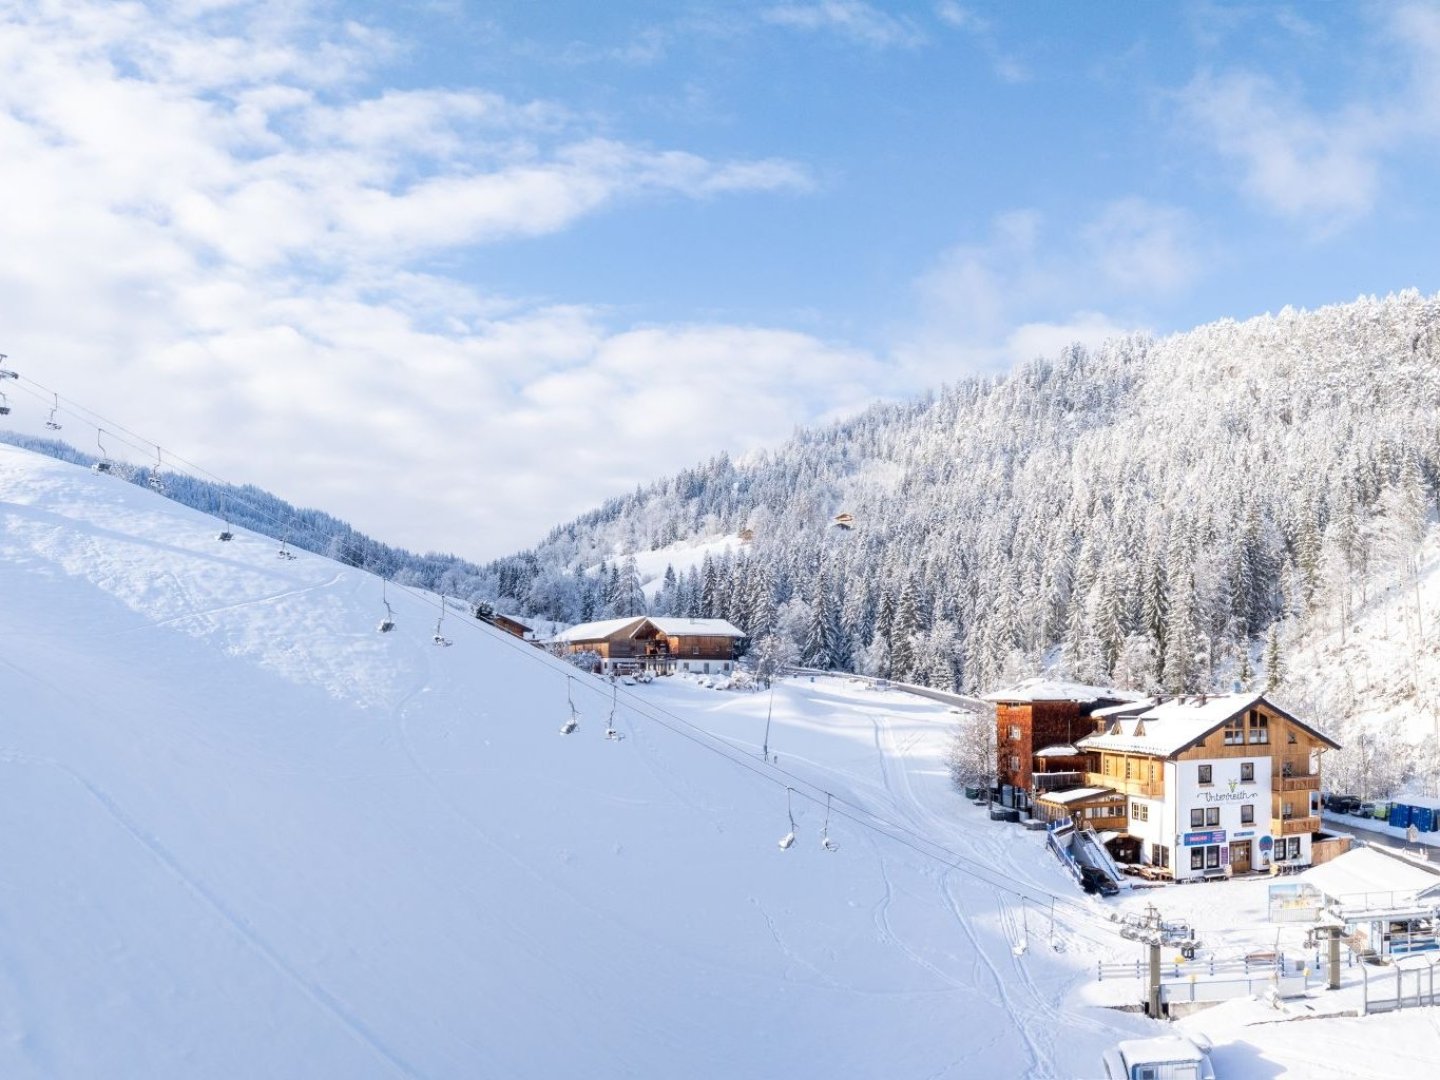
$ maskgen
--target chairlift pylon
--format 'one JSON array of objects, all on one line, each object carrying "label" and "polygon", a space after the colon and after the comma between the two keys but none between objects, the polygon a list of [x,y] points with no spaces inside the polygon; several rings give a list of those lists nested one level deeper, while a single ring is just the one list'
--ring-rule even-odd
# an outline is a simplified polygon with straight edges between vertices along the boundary
[{"label": "chairlift pylon", "polygon": [[832,852],[838,850],[838,845],[828,836],[828,828],[830,817],[832,796],[827,791],[826,806],[826,813],[821,832],[820,840],[822,848],[827,851]]},{"label": "chairlift pylon", "polygon": [[567,676],[567,701],[570,711],[570,716],[562,725],[559,730],[561,734],[567,735],[573,733],[578,727],[579,714],[573,700],[572,688],[574,680],[573,676]]},{"label": "chairlift pylon", "polygon": [[58,393],[54,393],[54,404],[45,423],[45,427],[50,430],[61,430],[62,426],[55,418],[59,410],[58,397]]},{"label": "chairlift pylon", "polygon": [[379,623],[377,628],[380,633],[387,633],[395,629],[395,624],[393,616],[393,610],[388,602],[388,598],[386,588],[387,583],[386,579],[382,578],[382,598],[386,611],[384,618]]},{"label": "chairlift pylon", "polygon": [[793,845],[796,839],[796,824],[793,817],[792,799],[793,789],[787,786],[786,790],[787,802],[787,815],[789,823],[789,831],[778,841],[778,845],[781,850],[787,850]]}]

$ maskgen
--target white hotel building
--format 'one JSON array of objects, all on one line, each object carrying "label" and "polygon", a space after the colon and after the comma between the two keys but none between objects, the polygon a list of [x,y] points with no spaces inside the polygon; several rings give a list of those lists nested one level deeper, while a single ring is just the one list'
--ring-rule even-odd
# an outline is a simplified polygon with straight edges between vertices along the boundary
[{"label": "white hotel building", "polygon": [[1099,771],[1086,776],[1088,786],[1111,788],[1127,795],[1128,835],[1140,842],[1140,861],[1169,872],[1175,881],[1265,870],[1275,866],[1311,864],[1314,835],[1320,831],[1320,774],[1323,751],[1339,748],[1332,738],[1254,693],[1188,697],[1115,706],[1094,713],[1097,731],[1078,742],[1078,747],[1097,756]]}]

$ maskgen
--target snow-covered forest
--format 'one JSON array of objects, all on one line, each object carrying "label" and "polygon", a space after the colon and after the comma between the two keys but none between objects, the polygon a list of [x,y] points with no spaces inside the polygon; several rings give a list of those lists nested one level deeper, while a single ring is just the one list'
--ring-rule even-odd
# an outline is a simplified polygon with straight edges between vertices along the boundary
[{"label": "snow-covered forest", "polygon": [[[498,602],[567,621],[641,612],[644,599],[626,555],[745,531],[751,540],[685,571],[668,573],[648,604],[649,613],[723,616],[814,666],[843,668],[974,691],[1047,666],[1079,679],[1174,692],[1283,677],[1291,641],[1300,630],[1342,625],[1371,592],[1413,577],[1426,522],[1435,514],[1440,463],[1440,298],[1410,293],[1215,325],[1163,339],[1133,336],[1035,361],[1002,378],[965,380],[915,402],[878,405],[853,420],[797,434],[786,446],[742,462],[722,458],[680,472],[555,530],[543,545],[486,568]],[[855,520],[849,530],[831,524],[843,512]]]}]

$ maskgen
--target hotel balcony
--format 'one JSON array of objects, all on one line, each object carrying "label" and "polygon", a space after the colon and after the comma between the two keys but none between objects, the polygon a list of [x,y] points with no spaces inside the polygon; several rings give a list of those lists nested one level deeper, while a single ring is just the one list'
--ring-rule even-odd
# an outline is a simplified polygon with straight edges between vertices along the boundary
[{"label": "hotel balcony", "polygon": [[1319,817],[1301,816],[1279,819],[1272,819],[1272,833],[1279,836],[1301,835],[1320,831],[1321,823]]},{"label": "hotel balcony", "polygon": [[1157,778],[1154,782],[1137,778],[1126,779],[1122,777],[1108,775],[1103,773],[1087,772],[1085,776],[1086,787],[1109,788],[1126,794],[1152,798],[1164,798],[1164,785],[1162,780]]}]

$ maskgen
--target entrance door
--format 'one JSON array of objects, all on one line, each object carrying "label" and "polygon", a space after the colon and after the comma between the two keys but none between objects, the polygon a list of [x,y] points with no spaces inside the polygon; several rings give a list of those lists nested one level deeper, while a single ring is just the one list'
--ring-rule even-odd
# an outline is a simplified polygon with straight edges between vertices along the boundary
[{"label": "entrance door", "polygon": [[1251,871],[1251,841],[1231,842],[1230,847],[1230,865],[1233,873],[1245,873]]}]

